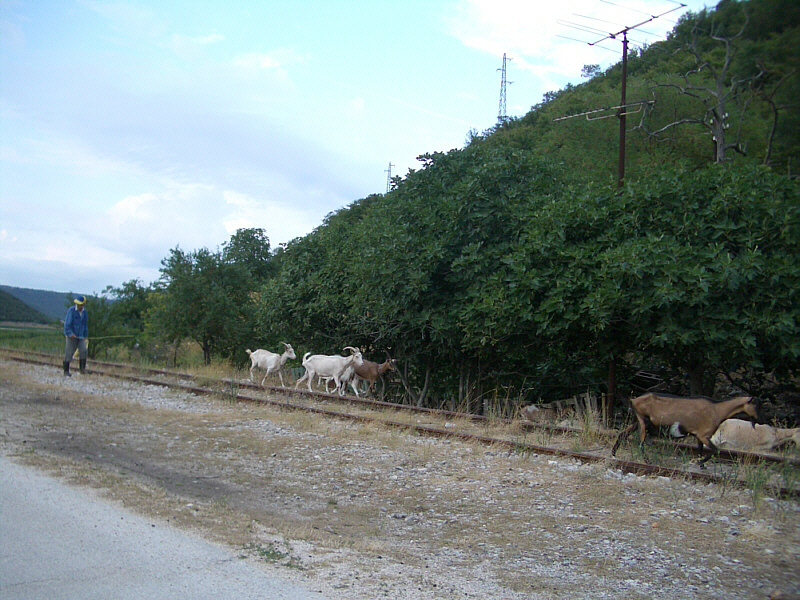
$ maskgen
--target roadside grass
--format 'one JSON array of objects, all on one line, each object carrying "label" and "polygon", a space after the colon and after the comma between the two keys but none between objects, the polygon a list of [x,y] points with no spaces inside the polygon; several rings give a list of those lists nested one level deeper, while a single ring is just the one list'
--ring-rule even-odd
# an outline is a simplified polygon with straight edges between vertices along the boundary
[{"label": "roadside grass", "polygon": [[61,328],[56,326],[22,326],[6,324],[0,327],[0,348],[35,352],[64,353],[64,337]]},{"label": "roadside grass", "polygon": [[290,545],[286,543],[280,543],[270,542],[266,544],[251,542],[243,545],[244,552],[257,557],[267,563],[275,563],[285,567],[299,569],[303,569],[300,558],[292,553],[292,549]]}]

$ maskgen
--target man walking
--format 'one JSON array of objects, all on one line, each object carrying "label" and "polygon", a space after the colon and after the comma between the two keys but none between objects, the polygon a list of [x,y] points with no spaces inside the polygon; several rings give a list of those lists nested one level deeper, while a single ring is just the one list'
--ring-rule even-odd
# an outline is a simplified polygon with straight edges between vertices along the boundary
[{"label": "man walking", "polygon": [[86,373],[86,363],[88,351],[88,314],[84,306],[86,301],[84,296],[78,295],[74,300],[74,305],[69,308],[64,321],[64,334],[66,338],[66,343],[65,354],[63,364],[64,375],[68,377],[71,376],[69,370],[70,362],[77,348],[79,352],[79,358],[80,374]]}]

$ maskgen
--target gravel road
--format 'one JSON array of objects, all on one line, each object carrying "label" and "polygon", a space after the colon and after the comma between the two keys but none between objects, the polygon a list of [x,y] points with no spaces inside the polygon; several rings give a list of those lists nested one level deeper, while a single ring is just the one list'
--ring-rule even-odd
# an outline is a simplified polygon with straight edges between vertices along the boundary
[{"label": "gravel road", "polygon": [[684,600],[691,599],[799,599],[800,591],[800,506],[733,487],[624,475],[604,464],[583,464],[567,459],[518,454],[454,440],[427,438],[375,425],[361,425],[251,405],[235,405],[224,397],[204,397],[93,375],[62,378],[55,367],[31,366],[0,360],[0,449],[5,457],[74,486],[88,488],[103,501],[229,549],[242,563],[333,600],[496,598],[514,600],[595,598]]}]

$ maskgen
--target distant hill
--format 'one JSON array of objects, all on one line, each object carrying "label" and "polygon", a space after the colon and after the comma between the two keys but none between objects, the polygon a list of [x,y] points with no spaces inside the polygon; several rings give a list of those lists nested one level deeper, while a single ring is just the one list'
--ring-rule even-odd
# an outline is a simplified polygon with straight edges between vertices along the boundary
[{"label": "distant hill", "polygon": [[[0,290],[18,300],[23,304],[46,317],[46,322],[63,319],[67,309],[69,297],[67,293],[19,288],[4,285],[0,285]],[[3,316],[3,320],[21,320],[27,322],[40,322],[35,320],[13,319],[8,319]],[[3,307],[6,303],[5,300],[1,300]]]},{"label": "distant hill", "polygon": [[48,324],[53,323],[54,319],[49,317],[29,306],[14,296],[4,290],[0,290],[0,321],[7,321],[24,323]]}]

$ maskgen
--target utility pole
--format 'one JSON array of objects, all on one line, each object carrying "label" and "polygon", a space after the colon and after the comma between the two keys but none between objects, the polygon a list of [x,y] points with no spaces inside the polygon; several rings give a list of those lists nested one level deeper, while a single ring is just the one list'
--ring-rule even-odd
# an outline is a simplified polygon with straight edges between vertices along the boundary
[{"label": "utility pole", "polygon": [[[684,3],[672,1],[679,5],[658,15],[650,15],[649,18],[634,25],[626,27],[615,33],[609,33],[595,42],[587,42],[591,47],[610,39],[617,39],[621,36],[623,46],[622,53],[621,97],[619,106],[617,108],[616,115],[619,120],[619,149],[617,175],[617,189],[622,189],[624,182],[625,171],[626,115],[630,112],[639,112],[647,102],[638,102],[628,106],[626,96],[628,45],[628,32],[681,8],[686,8]],[[606,401],[603,407],[603,420],[607,425],[613,416],[616,393],[616,365],[617,357],[613,351],[609,359]],[[609,109],[601,109],[580,113],[586,116],[588,120],[592,120],[589,115],[604,111]],[[579,115],[566,116],[555,120],[559,121]],[[612,115],[593,117],[596,118],[606,118]],[[588,31],[586,27],[576,27],[583,30]],[[638,106],[637,110],[629,110],[634,106]]]},{"label": "utility pole", "polygon": [[[559,121],[579,116],[586,116],[587,120],[593,120],[615,115],[597,116],[590,115],[616,109],[616,115],[620,122],[617,188],[621,188],[624,182],[625,166],[626,115],[641,111],[644,105],[651,102],[638,102],[627,104],[626,94],[628,50],[628,32],[629,32],[679,9],[686,8],[684,3],[672,1],[679,5],[657,15],[650,14],[649,18],[634,25],[625,27],[617,32],[609,33],[594,42],[584,42],[591,46],[595,46],[607,40],[621,39],[623,45],[622,56],[621,97],[619,106],[606,109],[598,109],[555,119],[554,121]],[[599,31],[595,29],[566,22],[564,24],[586,32]]]},{"label": "utility pole", "polygon": [[628,53],[628,46],[627,29],[622,31],[623,39],[622,74],[620,108],[618,109],[619,127],[619,147],[617,189],[622,188],[624,180],[625,168],[626,127],[626,117],[627,113],[626,106],[627,59]]},{"label": "utility pole", "polygon": [[652,15],[647,19],[631,26],[626,27],[615,33],[610,33],[595,42],[589,43],[591,47],[609,39],[617,39],[622,36],[623,49],[622,54],[621,99],[617,114],[620,123],[619,146],[618,178],[617,183],[618,189],[622,187],[624,182],[625,164],[625,146],[626,116],[629,112],[626,100],[627,67],[628,53],[628,32],[638,28],[676,10],[687,7],[682,3],[678,3],[679,5],[669,10],[657,15]]},{"label": "utility pole", "polygon": [[388,172],[387,173],[386,194],[390,191],[391,179],[391,174],[392,166],[394,166],[390,161],[388,167],[388,169],[384,172]]},{"label": "utility pole", "polygon": [[508,119],[506,112],[506,97],[507,75],[507,58],[505,52],[503,56],[502,68],[497,70],[501,71],[501,84],[499,105],[498,114],[498,123],[501,124],[505,123]]}]

